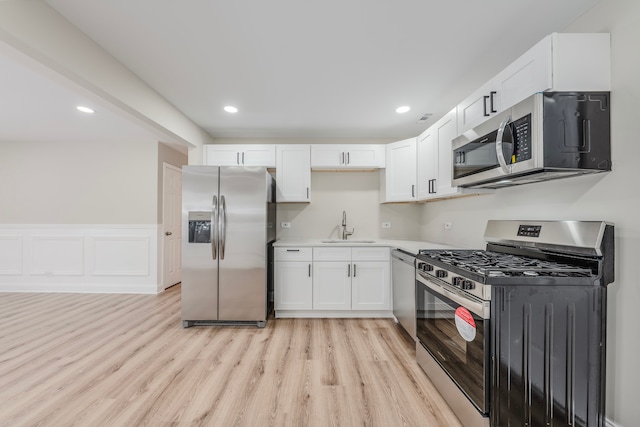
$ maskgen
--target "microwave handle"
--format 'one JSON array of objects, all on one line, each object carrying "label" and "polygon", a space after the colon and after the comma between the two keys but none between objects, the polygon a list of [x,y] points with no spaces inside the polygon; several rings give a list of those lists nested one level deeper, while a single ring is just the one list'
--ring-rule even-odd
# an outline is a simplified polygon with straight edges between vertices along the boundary
[{"label": "microwave handle", "polygon": [[509,114],[505,119],[500,125],[497,134],[495,148],[496,146],[496,154],[498,162],[504,174],[510,174],[510,169],[506,162],[503,151],[503,141],[502,141],[506,127],[511,120],[511,116]]}]

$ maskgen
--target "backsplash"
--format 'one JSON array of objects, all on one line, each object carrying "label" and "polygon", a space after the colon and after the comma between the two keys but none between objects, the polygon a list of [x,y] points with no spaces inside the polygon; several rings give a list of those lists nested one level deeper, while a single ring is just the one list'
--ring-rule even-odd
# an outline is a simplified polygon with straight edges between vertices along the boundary
[{"label": "backsplash", "polygon": [[[368,172],[312,172],[311,185],[311,203],[277,204],[277,238],[341,238],[342,211],[346,211],[348,230],[355,229],[354,234],[349,239],[358,239],[375,238],[417,240],[420,221],[421,210],[419,205],[409,204],[379,204],[379,171]],[[291,228],[284,230],[281,226],[282,221],[291,223]],[[391,222],[391,228],[382,229],[381,222]]]}]

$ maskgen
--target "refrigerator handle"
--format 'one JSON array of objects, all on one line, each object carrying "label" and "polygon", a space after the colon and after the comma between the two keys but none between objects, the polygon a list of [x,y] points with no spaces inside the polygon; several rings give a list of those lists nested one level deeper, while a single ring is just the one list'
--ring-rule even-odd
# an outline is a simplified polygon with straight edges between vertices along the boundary
[{"label": "refrigerator handle", "polygon": [[226,205],[225,196],[221,194],[220,201],[220,209],[221,217],[219,222],[220,230],[220,259],[223,260],[225,255],[226,237]]},{"label": "refrigerator handle", "polygon": [[212,259],[215,260],[217,259],[218,234],[218,199],[216,195],[214,195],[212,201],[212,218],[213,218],[211,226],[213,233],[213,237],[211,240]]}]

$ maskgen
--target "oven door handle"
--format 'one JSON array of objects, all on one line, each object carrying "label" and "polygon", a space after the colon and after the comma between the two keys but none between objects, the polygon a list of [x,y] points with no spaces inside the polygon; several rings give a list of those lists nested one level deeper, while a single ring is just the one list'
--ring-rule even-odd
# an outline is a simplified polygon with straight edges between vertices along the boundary
[{"label": "oven door handle", "polygon": [[496,154],[498,162],[504,174],[510,174],[510,169],[506,162],[504,155],[503,148],[503,139],[505,130],[507,126],[511,120],[511,115],[508,115],[502,123],[501,123],[497,133],[495,148],[496,148]]},{"label": "oven door handle", "polygon": [[418,281],[426,286],[435,293],[447,298],[465,308],[484,319],[490,319],[490,309],[489,305],[469,298],[469,297],[462,295],[454,288],[451,290],[447,289],[444,285],[437,284],[421,276],[421,277]]}]

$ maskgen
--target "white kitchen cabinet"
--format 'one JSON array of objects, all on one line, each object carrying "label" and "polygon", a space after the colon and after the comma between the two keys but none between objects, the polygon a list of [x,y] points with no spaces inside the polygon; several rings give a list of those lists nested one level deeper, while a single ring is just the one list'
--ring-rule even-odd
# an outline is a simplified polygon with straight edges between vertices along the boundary
[{"label": "white kitchen cabinet", "polygon": [[438,166],[439,162],[438,155],[438,146],[435,133],[435,127],[431,126],[417,138],[417,179],[416,183],[417,189],[417,200],[426,200],[435,190],[432,185],[438,179]]},{"label": "white kitchen cabinet", "polygon": [[325,261],[321,262],[314,262],[313,267],[313,310],[351,310],[351,265],[349,261]]},{"label": "white kitchen cabinet", "polygon": [[311,310],[313,297],[312,260],[312,253],[311,248],[275,248],[274,261],[274,306],[275,310]]},{"label": "white kitchen cabinet", "polygon": [[210,144],[204,146],[204,164],[216,166],[262,166],[271,168],[276,167],[276,146],[271,144],[250,144],[244,145],[222,144]]},{"label": "white kitchen cabinet", "polygon": [[316,247],[314,251],[313,276],[313,310],[391,310],[390,295],[390,256],[389,248],[383,247],[354,247],[350,248]]},{"label": "white kitchen cabinet", "polygon": [[314,169],[336,170],[345,169],[373,169],[385,167],[385,146],[380,144],[352,144],[348,145],[332,144],[313,144],[311,147],[311,167]]},{"label": "white kitchen cabinet", "polygon": [[311,188],[310,145],[304,144],[285,144],[276,146],[276,202],[310,202],[311,196]]},{"label": "white kitchen cabinet", "polygon": [[400,202],[415,201],[417,198],[416,190],[417,178],[417,162],[416,157],[417,153],[416,142],[416,137],[388,144],[386,147],[386,168],[380,173],[381,181],[381,202]]},{"label": "white kitchen cabinet", "polygon": [[452,186],[452,171],[453,167],[451,141],[458,135],[457,131],[456,110],[454,109],[434,124],[435,141],[437,145],[437,180],[431,185],[435,191],[429,197],[441,197],[457,193],[457,189]]},{"label": "white kitchen cabinet", "polygon": [[461,134],[476,126],[495,114],[521,101],[537,92],[548,91],[610,91],[610,35],[606,33],[585,34],[561,33],[553,33],[539,42],[457,106],[458,112],[458,133]]}]

